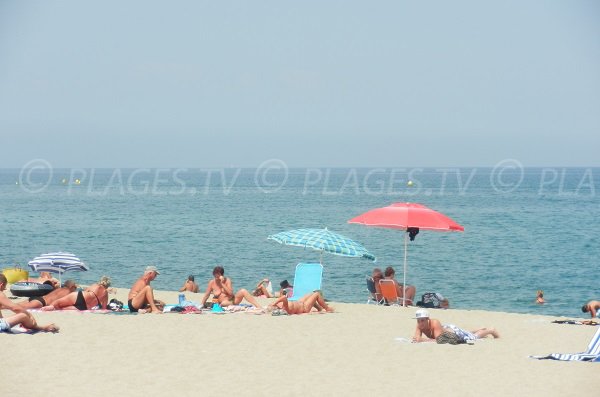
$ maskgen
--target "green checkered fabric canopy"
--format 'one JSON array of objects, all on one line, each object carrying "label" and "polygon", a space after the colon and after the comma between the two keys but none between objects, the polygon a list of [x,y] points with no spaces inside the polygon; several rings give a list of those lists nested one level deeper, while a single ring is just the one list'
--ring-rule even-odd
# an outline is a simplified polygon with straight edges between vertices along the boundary
[{"label": "green checkered fabric canopy", "polygon": [[373,261],[377,259],[359,243],[339,234],[331,232],[326,228],[324,229],[299,229],[283,232],[268,236],[268,240],[273,240],[282,244],[303,247],[308,247],[317,250],[322,251],[341,256],[352,257],[361,257]]}]

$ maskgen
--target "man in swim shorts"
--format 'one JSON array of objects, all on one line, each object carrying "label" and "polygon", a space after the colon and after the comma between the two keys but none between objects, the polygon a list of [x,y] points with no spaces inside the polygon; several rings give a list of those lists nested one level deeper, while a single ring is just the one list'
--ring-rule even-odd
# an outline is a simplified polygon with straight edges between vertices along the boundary
[{"label": "man in swim shorts", "polygon": [[420,309],[416,311],[414,318],[418,321],[412,341],[413,343],[428,342],[435,342],[442,343],[440,337],[445,333],[451,333],[457,336],[460,343],[464,343],[468,340],[476,340],[491,335],[495,338],[499,338],[498,332],[493,328],[481,328],[471,332],[463,330],[452,324],[442,325],[439,320],[430,318],[429,312],[425,309]]},{"label": "man in swim shorts", "polygon": [[45,306],[51,305],[57,300],[75,291],[77,287],[76,283],[72,280],[66,280],[62,287],[54,290],[44,296],[38,297],[31,297],[26,301],[17,303],[22,307],[28,309],[36,309],[41,308]]},{"label": "man in swim shorts", "polygon": [[158,308],[154,298],[153,290],[150,284],[160,273],[156,266],[151,265],[146,267],[144,274],[133,285],[128,295],[128,307],[131,312],[146,312],[147,309],[150,312],[158,314],[162,313],[162,310]]},{"label": "man in swim shorts", "polygon": [[10,332],[12,327],[19,324],[28,329],[38,331],[52,332],[54,333],[59,331],[59,327],[54,324],[41,325],[37,324],[35,318],[23,307],[10,301],[4,293],[7,284],[7,280],[4,274],[0,273],[0,310],[7,310],[13,311],[15,315],[4,318],[1,311],[0,312],[0,332]]}]

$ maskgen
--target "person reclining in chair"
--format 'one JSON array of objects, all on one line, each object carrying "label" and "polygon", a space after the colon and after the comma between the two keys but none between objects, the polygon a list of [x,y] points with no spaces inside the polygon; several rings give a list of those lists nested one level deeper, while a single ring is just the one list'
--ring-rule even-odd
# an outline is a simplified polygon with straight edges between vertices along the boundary
[{"label": "person reclining in chair", "polygon": [[313,307],[320,311],[325,310],[328,312],[334,312],[333,308],[327,305],[319,290],[309,293],[296,301],[289,301],[287,296],[280,296],[269,308],[273,309],[276,307],[284,310],[289,314],[300,314],[309,313]]},{"label": "person reclining in chair", "polygon": [[396,286],[397,294],[401,300],[404,295],[407,304],[412,306],[416,293],[416,288],[411,285],[404,286],[395,279],[395,270],[391,267],[386,267],[384,274],[385,278],[393,281]]}]

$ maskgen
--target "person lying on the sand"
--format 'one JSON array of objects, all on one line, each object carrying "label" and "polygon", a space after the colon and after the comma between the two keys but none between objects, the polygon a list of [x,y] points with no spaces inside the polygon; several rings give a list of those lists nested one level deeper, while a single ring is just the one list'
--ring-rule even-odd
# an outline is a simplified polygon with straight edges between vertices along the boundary
[{"label": "person lying on the sand", "polygon": [[597,317],[597,314],[600,308],[600,301],[593,300],[583,305],[581,309],[583,313],[585,313],[589,312],[591,316],[591,318],[593,318]]},{"label": "person lying on the sand", "polygon": [[197,283],[196,284],[195,279],[193,275],[189,275],[187,279],[179,290],[179,292],[185,292],[185,291],[194,293],[198,293],[199,291],[199,287]]},{"label": "person lying on the sand", "polygon": [[309,313],[313,307],[320,311],[325,310],[328,312],[332,312],[335,310],[330,305],[329,307],[318,290],[313,292],[309,293],[296,301],[289,301],[287,296],[281,296],[272,304],[268,306],[271,309],[277,308],[285,310],[289,314],[298,314]]},{"label": "person lying on the sand", "polygon": [[162,309],[158,306],[164,306],[162,302],[155,300],[153,290],[150,284],[160,273],[156,266],[151,265],[146,267],[144,274],[133,285],[128,294],[128,306],[130,311],[144,313],[149,312],[157,314],[162,313]]},{"label": "person lying on the sand", "polygon": [[26,301],[20,302],[17,304],[26,309],[37,309],[41,308],[45,306],[51,305],[57,300],[73,292],[77,289],[76,283],[72,280],[68,280],[64,282],[63,287],[54,290],[43,296],[31,297]]},{"label": "person lying on the sand", "polygon": [[49,272],[45,271],[41,271],[39,277],[37,278],[30,278],[25,281],[30,282],[34,282],[42,284],[46,284],[50,285],[54,288],[58,288],[60,286],[59,284],[59,280],[51,276]]},{"label": "person lying on the sand", "polygon": [[200,304],[204,306],[209,296],[212,294],[214,299],[223,307],[231,305],[237,305],[244,299],[259,309],[263,307],[259,304],[256,300],[246,289],[241,289],[236,293],[234,295],[231,278],[226,278],[224,275],[224,268],[221,266],[216,266],[213,270],[213,279],[208,282],[207,289]]},{"label": "person lying on the sand", "polygon": [[439,338],[445,333],[451,333],[456,334],[463,343],[469,340],[474,340],[486,337],[491,334],[494,338],[499,338],[498,332],[493,328],[481,328],[471,332],[463,330],[452,324],[446,324],[442,325],[439,320],[431,318],[428,311],[424,309],[420,309],[416,311],[415,318],[417,322],[415,333],[412,340],[413,343],[428,342],[440,342]]},{"label": "person lying on the sand", "polygon": [[[7,280],[4,274],[0,273],[0,332],[6,332],[10,331],[12,327],[19,324],[28,329],[38,331],[54,332],[52,333],[59,332],[59,327],[52,323],[45,325],[39,325],[31,313],[29,313],[26,309],[19,305],[10,301],[4,293],[7,284]],[[1,310],[9,310],[15,313],[13,316],[3,317]]]},{"label": "person lying on the sand", "polygon": [[106,276],[102,276],[98,283],[93,284],[87,287],[85,290],[72,292],[61,298],[55,301],[50,305],[45,306],[40,309],[46,311],[57,310],[85,310],[106,309],[108,301],[108,289],[111,284],[110,278]]},{"label": "person lying on the sand", "polygon": [[273,296],[271,292],[269,290],[267,286],[269,285],[269,280],[270,279],[266,278],[259,281],[256,286],[252,293],[253,296],[260,297],[272,298]]}]

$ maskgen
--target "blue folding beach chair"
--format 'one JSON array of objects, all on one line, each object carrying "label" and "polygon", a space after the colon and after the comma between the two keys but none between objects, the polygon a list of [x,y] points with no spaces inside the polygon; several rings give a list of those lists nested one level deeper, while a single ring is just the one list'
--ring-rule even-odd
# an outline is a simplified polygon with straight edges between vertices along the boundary
[{"label": "blue folding beach chair", "polygon": [[301,263],[296,266],[293,287],[293,295],[289,299],[291,302],[299,299],[310,292],[321,289],[323,266],[319,263]]},{"label": "blue folding beach chair", "polygon": [[600,362],[600,327],[596,332],[589,344],[587,350],[582,353],[567,354],[555,353],[545,356],[530,356],[531,358],[542,359],[550,359],[566,361],[581,361],[596,362]]}]

